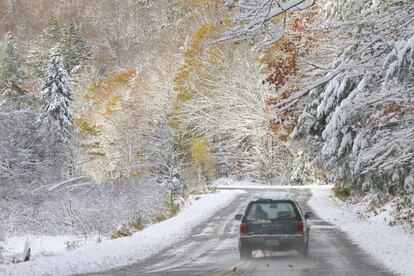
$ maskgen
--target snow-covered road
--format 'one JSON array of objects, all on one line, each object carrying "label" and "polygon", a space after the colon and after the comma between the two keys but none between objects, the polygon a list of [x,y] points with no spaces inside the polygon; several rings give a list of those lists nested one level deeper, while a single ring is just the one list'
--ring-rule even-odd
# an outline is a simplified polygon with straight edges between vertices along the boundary
[{"label": "snow-covered road", "polygon": [[[150,227],[132,237],[108,241],[98,245],[91,245],[61,256],[45,258],[22,264],[10,266],[0,266],[0,275],[82,275],[109,276],[122,275],[126,276],[145,275],[300,275],[412,275],[412,258],[413,235],[405,234],[398,229],[372,222],[359,220],[355,214],[345,206],[338,205],[330,196],[329,188],[316,186],[280,188],[274,187],[254,186],[250,184],[227,187],[232,191],[223,190],[218,194],[204,195],[197,200],[193,199],[183,212],[173,218]],[[254,252],[254,258],[247,261],[240,261],[237,243],[239,221],[234,220],[234,214],[242,213],[251,199],[258,194],[277,189],[295,194],[304,212],[313,211],[315,215],[311,220],[311,232],[309,257],[305,259],[297,257],[295,251],[274,253],[264,257],[260,252]],[[387,239],[386,235],[392,235],[393,239]],[[242,188],[246,191],[234,190]]]},{"label": "snow-covered road", "polygon": [[[250,199],[258,193],[264,193],[263,189],[257,190],[247,189],[248,193],[240,195],[229,205],[219,211],[204,223],[194,228],[189,238],[172,246],[158,254],[144,261],[119,269],[91,275],[104,276],[126,275],[130,276],[143,275],[275,275],[393,275],[387,269],[382,266],[349,239],[347,235],[335,226],[320,218],[317,209],[315,217],[311,221],[312,226],[310,244],[309,258],[305,260],[296,256],[294,251],[276,254],[278,256],[262,257],[259,252],[255,252],[255,258],[247,261],[240,261],[237,244],[238,228],[239,221],[234,220],[234,215],[243,212]],[[308,202],[313,192],[308,188],[282,189],[294,193],[305,212],[310,210]]]}]

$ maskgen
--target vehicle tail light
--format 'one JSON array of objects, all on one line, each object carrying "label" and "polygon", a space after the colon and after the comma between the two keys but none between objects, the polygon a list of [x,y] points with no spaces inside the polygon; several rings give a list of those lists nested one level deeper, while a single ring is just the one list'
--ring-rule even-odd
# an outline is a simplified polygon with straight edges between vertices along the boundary
[{"label": "vehicle tail light", "polygon": [[240,234],[246,234],[248,233],[247,224],[242,223],[241,225],[240,223]]},{"label": "vehicle tail light", "polygon": [[300,221],[296,222],[296,233],[304,233],[304,225],[303,221]]}]

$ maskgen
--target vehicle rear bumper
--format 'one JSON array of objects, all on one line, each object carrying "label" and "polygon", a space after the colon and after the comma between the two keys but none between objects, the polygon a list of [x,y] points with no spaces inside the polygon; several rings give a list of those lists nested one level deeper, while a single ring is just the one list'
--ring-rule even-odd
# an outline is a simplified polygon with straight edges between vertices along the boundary
[{"label": "vehicle rear bumper", "polygon": [[[289,235],[283,234],[277,234],[273,235],[243,235],[239,237],[239,246],[242,247],[248,248],[252,250],[260,249],[279,250],[295,249],[296,248],[304,245],[306,241],[307,237],[303,234],[293,234]],[[278,245],[272,246],[267,246],[265,241],[278,241]]]}]

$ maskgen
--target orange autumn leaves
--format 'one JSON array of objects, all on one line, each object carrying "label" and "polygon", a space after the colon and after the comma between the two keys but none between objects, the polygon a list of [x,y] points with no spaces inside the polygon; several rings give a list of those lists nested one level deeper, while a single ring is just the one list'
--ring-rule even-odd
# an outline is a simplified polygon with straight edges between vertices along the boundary
[{"label": "orange autumn leaves", "polygon": [[[306,56],[320,35],[311,32],[312,25],[318,12],[317,6],[305,13],[299,14],[292,13],[284,14],[286,22],[286,28],[283,37],[266,50],[259,60],[266,66],[262,73],[267,74],[266,82],[275,87],[276,92],[274,97],[267,101],[269,111],[276,104],[282,100],[288,98],[301,88],[301,84],[298,79],[300,72],[300,60]],[[278,140],[286,142],[296,125],[300,112],[295,106],[283,111],[276,111],[276,115],[274,119],[270,120],[268,128]],[[281,15],[276,22],[282,20]]]}]

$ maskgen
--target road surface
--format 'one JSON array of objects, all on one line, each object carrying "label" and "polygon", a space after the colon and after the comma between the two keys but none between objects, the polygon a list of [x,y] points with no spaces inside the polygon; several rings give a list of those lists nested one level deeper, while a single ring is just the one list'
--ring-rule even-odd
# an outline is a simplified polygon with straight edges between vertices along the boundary
[{"label": "road surface", "polygon": [[119,276],[154,275],[252,275],[343,275],[350,276],[359,275],[363,276],[374,275],[393,275],[376,262],[337,228],[318,217],[318,210],[311,210],[307,203],[311,195],[311,191],[307,189],[286,189],[280,191],[288,191],[296,194],[297,199],[304,212],[313,211],[314,217],[309,221],[311,225],[309,255],[307,259],[299,258],[294,251],[286,252],[277,252],[264,255],[259,251],[255,251],[253,260],[240,261],[237,243],[239,221],[234,220],[235,213],[243,213],[249,200],[257,193],[263,193],[265,190],[246,190],[249,192],[241,195],[227,207],[221,210],[207,222],[193,229],[192,234],[185,240],[144,261],[123,268],[96,274],[87,274],[91,276]]}]

